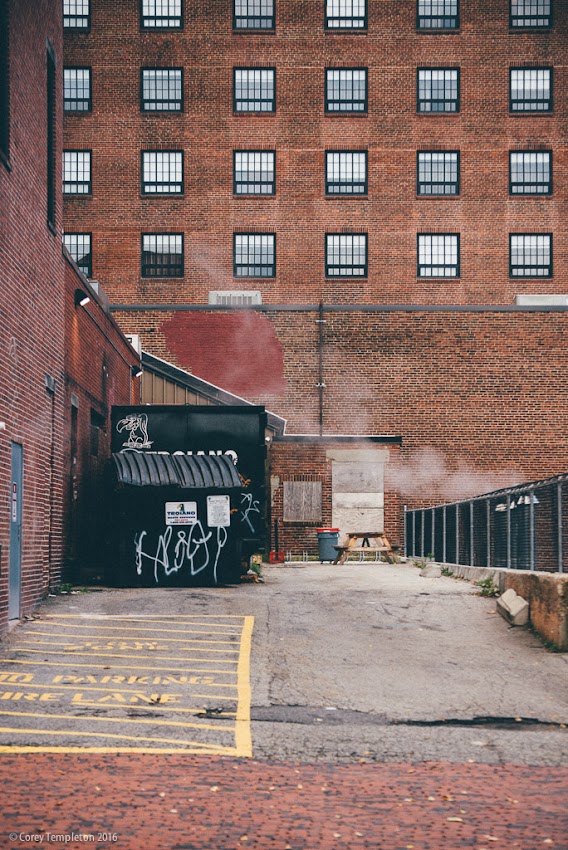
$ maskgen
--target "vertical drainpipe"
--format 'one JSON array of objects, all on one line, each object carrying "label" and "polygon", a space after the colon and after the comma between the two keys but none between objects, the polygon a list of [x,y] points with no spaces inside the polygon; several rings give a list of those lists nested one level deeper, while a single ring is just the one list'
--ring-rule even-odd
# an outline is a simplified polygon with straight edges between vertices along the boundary
[{"label": "vertical drainpipe", "polygon": [[562,502],[563,494],[562,482],[558,482],[557,487],[557,543],[558,569],[559,573],[563,573],[563,512],[562,508],[563,508]]},{"label": "vertical drainpipe", "polygon": [[317,384],[319,392],[319,437],[323,436],[324,414],[324,392],[325,388],[324,377],[324,325],[326,321],[324,318],[324,306],[322,301],[319,302],[319,317],[316,321],[318,328],[318,348],[319,370],[319,379]]}]

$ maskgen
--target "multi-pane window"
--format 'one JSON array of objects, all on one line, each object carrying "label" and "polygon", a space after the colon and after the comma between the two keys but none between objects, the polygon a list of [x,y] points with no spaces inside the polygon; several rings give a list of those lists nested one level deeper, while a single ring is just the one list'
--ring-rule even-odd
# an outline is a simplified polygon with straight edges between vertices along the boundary
[{"label": "multi-pane window", "polygon": [[459,0],[417,0],[417,28],[422,31],[437,30],[454,30],[459,28]]},{"label": "multi-pane window", "polygon": [[333,195],[361,195],[367,193],[367,151],[326,151],[326,194]]},{"label": "multi-pane window", "polygon": [[268,67],[266,68],[234,68],[234,75],[233,98],[235,112],[274,112],[276,107],[275,96],[275,68]]},{"label": "multi-pane window", "polygon": [[325,13],[325,25],[326,29],[337,30],[349,30],[366,29],[367,25],[367,4],[366,0],[326,0]]},{"label": "multi-pane window", "polygon": [[510,112],[548,112],[552,110],[552,69],[548,67],[541,68],[510,68]]},{"label": "multi-pane window", "polygon": [[275,195],[275,151],[234,151],[234,195]]},{"label": "multi-pane window", "polygon": [[512,151],[509,158],[510,172],[510,195],[542,195],[550,194],[552,190],[551,155],[551,151]]},{"label": "multi-pane window", "polygon": [[417,194],[429,196],[434,195],[458,195],[460,190],[459,186],[460,170],[460,156],[459,151],[418,151],[417,156]]},{"label": "multi-pane window", "polygon": [[63,25],[64,29],[69,29],[88,30],[90,27],[90,0],[63,0]]},{"label": "multi-pane window", "polygon": [[234,277],[275,277],[276,238],[274,233],[234,233]]},{"label": "multi-pane window", "polygon": [[419,68],[417,74],[417,104],[418,112],[425,113],[454,113],[459,111],[459,68]]},{"label": "multi-pane window", "polygon": [[63,238],[64,244],[81,272],[83,272],[88,278],[92,277],[92,262],[91,243],[92,233],[64,233]]},{"label": "multi-pane window", "polygon": [[183,233],[143,233],[142,238],[142,258],[141,269],[142,277],[182,277],[184,273]]},{"label": "multi-pane window", "polygon": [[183,177],[183,151],[143,151],[141,156],[142,164],[142,194],[180,194],[184,192]]},{"label": "multi-pane window", "polygon": [[0,157],[6,161],[9,159],[10,145],[10,48],[9,25],[9,0],[0,0]]},{"label": "multi-pane window", "polygon": [[552,24],[552,0],[510,0],[510,24],[511,28],[549,28]]},{"label": "multi-pane window", "polygon": [[141,72],[141,109],[146,112],[163,111],[179,112],[183,111],[183,72],[181,68],[144,68]]},{"label": "multi-pane window", "polygon": [[141,0],[141,25],[143,29],[181,29],[183,25],[183,17],[182,0]]},{"label": "multi-pane window", "polygon": [[275,0],[233,0],[233,28],[236,30],[259,30],[274,29],[275,25]]},{"label": "multi-pane window", "polygon": [[327,277],[367,277],[367,234],[338,234],[328,233],[326,237],[326,255],[325,272]]},{"label": "multi-pane window", "polygon": [[91,181],[91,151],[79,150],[67,150],[63,152],[63,193],[69,195],[83,195],[90,194],[92,186]]},{"label": "multi-pane window", "polygon": [[552,277],[552,234],[510,234],[510,277]]},{"label": "multi-pane window", "polygon": [[91,90],[91,69],[87,67],[68,67],[64,69],[64,110],[67,112],[85,112],[90,111],[92,107]]},{"label": "multi-pane window", "polygon": [[325,110],[329,113],[365,113],[367,109],[367,68],[327,68],[326,72],[325,89]]},{"label": "multi-pane window", "polygon": [[418,234],[418,266],[417,271],[418,277],[438,278],[451,277],[455,278],[460,276],[459,234]]}]

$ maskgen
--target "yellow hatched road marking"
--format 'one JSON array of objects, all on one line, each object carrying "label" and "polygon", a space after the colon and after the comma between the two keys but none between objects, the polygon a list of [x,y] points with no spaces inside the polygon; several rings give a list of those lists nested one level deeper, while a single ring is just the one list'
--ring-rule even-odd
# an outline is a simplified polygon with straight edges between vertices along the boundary
[{"label": "yellow hatched road marking", "polygon": [[32,712],[20,712],[4,710],[2,708],[0,715],[4,716],[37,718],[48,719],[55,719],[110,723],[118,723],[134,725],[139,724],[147,724],[197,729],[219,731],[233,731],[221,726],[222,727],[212,725],[179,721],[173,721],[149,719],[131,718],[103,717],[88,715],[81,716],[69,714],[63,714]]},{"label": "yellow hatched road marking", "polygon": [[[129,665],[115,664],[114,668],[133,670],[145,670],[150,671],[156,674],[162,672],[172,672],[184,675],[186,672],[195,672],[182,667],[149,667],[138,665]],[[8,663],[13,664],[36,666],[47,666],[64,667],[69,668],[69,662],[49,661],[31,661],[20,659],[2,659],[0,663],[4,664]],[[73,662],[72,668],[102,669],[107,670],[111,669],[109,665],[95,664],[83,664]],[[221,683],[211,683],[207,682],[207,687],[227,687],[236,688],[237,684]],[[210,674],[225,673],[232,675],[236,674],[232,671],[202,671]]]},{"label": "yellow hatched road marking", "polygon": [[[199,663],[204,663],[229,664],[238,665],[238,661],[234,661],[229,659],[221,659],[217,660],[209,659],[200,659],[182,658],[174,656],[127,655],[97,652],[85,652],[78,650],[75,652],[70,651],[54,650],[52,654],[66,656],[106,658],[137,659],[149,660],[154,657],[159,658],[160,661],[178,661],[184,664],[189,661],[195,661]],[[184,667],[188,672],[209,673],[225,672],[231,674],[236,672],[232,670],[210,669],[197,669]],[[47,651],[43,650],[29,649],[17,647],[15,651],[20,652],[35,653],[45,655]]]},{"label": "yellow hatched road marking", "polygon": [[[82,633],[75,635],[64,632],[41,631],[34,628],[33,631],[23,633],[24,638],[30,635],[35,635],[84,639],[105,640],[114,641],[121,640],[125,642],[137,640],[151,642],[159,642],[157,641],[180,643],[204,643],[225,644],[231,646],[238,646],[238,643],[234,641],[205,641],[198,639],[165,638],[160,636],[154,639],[148,638],[143,638],[139,639],[135,637],[127,636],[122,639],[113,635],[91,635]],[[239,649],[211,649],[208,647],[203,649],[191,646],[187,651],[206,652],[212,652],[238,654]],[[120,627],[116,627],[117,630],[124,631]],[[153,630],[136,630],[139,631],[155,631]],[[77,626],[72,626],[76,628],[84,628]]]},{"label": "yellow hatched road marking", "polygon": [[[220,754],[234,753],[234,749],[220,745],[212,744],[208,744],[196,741],[185,741],[179,742],[175,739],[123,735],[116,733],[88,732],[83,731],[55,730],[29,729],[6,727],[0,727],[0,733],[42,734],[51,735],[63,735],[81,737],[110,738],[118,738],[123,740],[146,741],[160,743],[179,744],[178,749],[173,752],[183,751],[187,747],[184,745],[206,748],[203,752],[214,752]],[[14,752],[13,748],[9,745],[3,745],[0,750],[4,752]],[[61,752],[63,748],[55,748],[52,750]],[[84,748],[77,748],[82,751]],[[29,751],[29,747],[24,748]]]},{"label": "yellow hatched road marking", "polygon": [[238,696],[237,713],[235,728],[235,743],[237,754],[242,757],[252,757],[252,743],[250,717],[251,692],[250,683],[250,657],[254,617],[248,615],[244,620],[240,644],[241,652],[240,652],[237,675],[237,692]]}]

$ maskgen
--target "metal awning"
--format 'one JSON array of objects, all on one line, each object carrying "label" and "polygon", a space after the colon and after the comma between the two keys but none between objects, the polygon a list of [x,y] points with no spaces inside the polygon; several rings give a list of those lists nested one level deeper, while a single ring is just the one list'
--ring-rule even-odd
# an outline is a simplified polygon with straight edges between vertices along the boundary
[{"label": "metal awning", "polygon": [[226,455],[197,455],[150,453],[131,451],[113,453],[112,458],[118,482],[125,485],[136,486],[177,486],[187,489],[222,488],[233,488],[242,486],[237,470],[230,457]]}]

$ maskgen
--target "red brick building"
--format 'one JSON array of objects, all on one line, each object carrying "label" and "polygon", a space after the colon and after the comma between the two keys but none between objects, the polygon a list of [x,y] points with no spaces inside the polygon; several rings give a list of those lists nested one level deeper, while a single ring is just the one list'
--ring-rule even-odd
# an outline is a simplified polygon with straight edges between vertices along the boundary
[{"label": "red brick building", "polygon": [[[61,12],[57,4],[41,0],[31,3],[0,1],[0,633],[10,622],[30,612],[49,587],[58,585],[73,545],[67,537],[67,509],[72,501],[86,509],[85,492],[92,468],[85,458],[94,446],[93,423],[105,432],[109,405],[131,400],[131,368],[138,359],[89,285],[62,250],[62,216],[61,167],[63,102],[61,94],[63,76]],[[106,386],[101,386],[103,368],[108,370]],[[90,304],[79,304],[89,294]]]},{"label": "red brick building", "polygon": [[[68,0],[65,21],[65,228],[69,242],[87,239],[77,257],[93,256],[88,272],[104,283],[122,328],[141,335],[143,348],[228,390],[266,405],[288,420],[288,433],[402,437],[397,473],[391,455],[385,479],[405,502],[455,496],[473,481],[480,487],[563,471],[568,460],[563,411],[565,380],[563,334],[568,303],[567,86],[568,9],[561,0],[441,0],[306,0],[144,1],[119,8],[109,0]],[[274,450],[275,477],[289,476],[300,454],[292,442],[289,467]],[[320,521],[333,521],[330,499],[323,500]],[[401,536],[397,510],[384,520]],[[331,461],[315,474],[330,482]],[[301,539],[289,520],[290,545]]]}]

